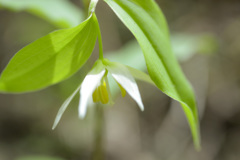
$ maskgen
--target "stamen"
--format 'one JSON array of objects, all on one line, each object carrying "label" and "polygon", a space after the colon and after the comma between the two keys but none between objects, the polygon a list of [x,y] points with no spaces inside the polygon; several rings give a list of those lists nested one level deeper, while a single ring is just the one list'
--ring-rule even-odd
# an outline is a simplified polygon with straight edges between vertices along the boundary
[{"label": "stamen", "polygon": [[92,96],[93,102],[95,102],[95,103],[100,101],[100,98],[98,92],[99,88],[98,90],[99,87],[97,87],[93,93]]},{"label": "stamen", "polygon": [[95,90],[92,95],[93,102],[98,103],[96,102],[101,102],[103,104],[107,104],[109,101],[109,96],[106,83],[104,79],[103,80],[102,78],[101,83]]},{"label": "stamen", "polygon": [[126,90],[117,82],[118,85],[121,91],[122,98],[123,97],[127,96],[126,95]]},{"label": "stamen", "polygon": [[107,104],[109,101],[108,93],[106,85],[106,83],[104,80],[103,83],[101,86],[100,85],[98,91],[101,103],[103,104]]}]

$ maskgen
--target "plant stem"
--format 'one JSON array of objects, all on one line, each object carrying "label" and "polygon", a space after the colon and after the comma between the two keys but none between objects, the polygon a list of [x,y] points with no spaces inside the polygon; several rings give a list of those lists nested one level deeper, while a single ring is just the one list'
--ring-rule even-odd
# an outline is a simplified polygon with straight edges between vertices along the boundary
[{"label": "plant stem", "polygon": [[99,103],[96,107],[95,116],[95,132],[94,130],[95,135],[94,140],[95,144],[93,154],[92,160],[104,160],[104,129],[104,108]]},{"label": "plant stem", "polygon": [[103,49],[102,40],[100,28],[97,18],[94,12],[93,15],[93,16],[96,22],[97,28],[98,39],[99,45],[99,59],[103,59]]},{"label": "plant stem", "polygon": [[90,2],[90,0],[81,0],[83,4],[84,8],[84,17],[87,18],[89,16],[88,13],[89,6]]}]

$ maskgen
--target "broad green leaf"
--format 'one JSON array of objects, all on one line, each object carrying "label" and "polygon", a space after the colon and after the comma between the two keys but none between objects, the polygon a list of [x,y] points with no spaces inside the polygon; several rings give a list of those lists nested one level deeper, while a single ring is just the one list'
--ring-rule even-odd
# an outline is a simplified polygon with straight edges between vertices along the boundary
[{"label": "broad green leaf", "polygon": [[0,78],[0,92],[7,92],[11,93],[26,92],[37,90],[59,82],[69,77],[75,73],[87,60],[90,56],[94,48],[97,36],[97,30],[96,17],[94,13],[85,21],[76,27],[69,29],[65,29],[56,31],[51,33],[46,36],[39,39],[20,50],[11,60],[3,72]]},{"label": "broad green leaf", "polygon": [[149,73],[151,78],[160,90],[161,90],[166,94],[176,100],[180,102],[187,117],[192,133],[194,142],[197,149],[200,148],[200,139],[199,132],[198,115],[197,108],[193,91],[190,85],[183,74],[173,53],[170,44],[168,28],[163,14],[157,5],[153,0],[104,0],[112,9],[121,20],[130,30],[136,38],[141,47],[144,54],[145,59],[147,67]]},{"label": "broad green leaf", "polygon": [[7,9],[18,12],[19,11],[23,11],[23,10],[38,16],[48,21],[58,27],[62,28],[73,27],[77,25],[83,21],[84,16],[82,11],[74,5],[67,0],[0,0],[0,6]]}]

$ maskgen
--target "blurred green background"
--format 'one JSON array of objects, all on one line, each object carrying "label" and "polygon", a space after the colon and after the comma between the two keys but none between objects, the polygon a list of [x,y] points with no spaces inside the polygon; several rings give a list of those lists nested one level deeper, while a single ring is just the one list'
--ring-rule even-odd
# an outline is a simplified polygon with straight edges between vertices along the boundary
[{"label": "blurred green background", "polygon": [[[198,152],[194,149],[190,132],[185,116],[179,104],[168,97],[154,87],[139,81],[138,83],[145,108],[142,113],[133,100],[128,96],[124,98],[116,94],[115,106],[104,106],[104,154],[106,160],[215,160],[240,160],[240,154],[240,32],[240,0],[204,0],[200,1],[184,0],[156,0],[166,16],[170,29],[173,48],[186,75],[194,88],[198,103],[201,124],[202,146],[202,151]],[[75,98],[65,113],[57,128],[53,132],[51,128],[55,117],[59,108],[64,101],[80,83],[98,55],[97,45],[88,63],[76,75],[61,83],[37,92],[16,95],[0,94],[0,160],[92,160],[95,148],[95,106],[89,107],[87,117],[83,120],[78,119],[77,110],[79,95]],[[14,54],[24,46],[56,29],[62,28],[80,23],[83,19],[86,8],[81,0],[72,0],[71,2],[76,8],[67,7],[75,17],[67,22],[60,21],[54,22],[35,9],[17,10],[4,7],[0,9],[0,71],[2,71]],[[102,33],[105,56],[112,60],[121,62],[142,70],[146,70],[144,61],[140,50],[133,36],[104,2],[100,0],[96,13],[98,17]],[[55,14],[64,12],[58,5],[48,5],[48,10]],[[70,17],[73,16],[66,10]]]}]

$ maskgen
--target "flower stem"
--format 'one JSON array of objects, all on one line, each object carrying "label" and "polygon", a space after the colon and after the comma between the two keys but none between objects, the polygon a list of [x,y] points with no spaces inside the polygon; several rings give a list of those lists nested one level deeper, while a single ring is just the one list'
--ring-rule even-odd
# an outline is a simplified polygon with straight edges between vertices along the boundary
[{"label": "flower stem", "polygon": [[104,160],[104,137],[104,110],[102,109],[104,109],[99,103],[96,107],[95,114],[95,132],[94,130],[95,135],[94,140],[95,144],[93,154],[92,160]]},{"label": "flower stem", "polygon": [[95,20],[97,27],[98,40],[99,44],[99,59],[103,59],[103,49],[102,40],[100,28],[97,18],[94,12],[93,15],[93,16]]},{"label": "flower stem", "polygon": [[87,18],[88,18],[89,14],[88,13],[89,8],[90,0],[79,0],[82,1],[84,9],[84,17]]}]

